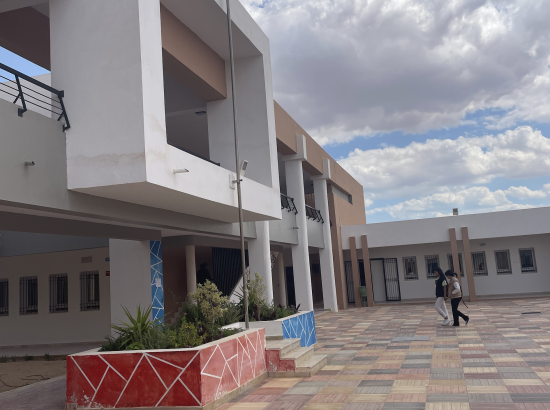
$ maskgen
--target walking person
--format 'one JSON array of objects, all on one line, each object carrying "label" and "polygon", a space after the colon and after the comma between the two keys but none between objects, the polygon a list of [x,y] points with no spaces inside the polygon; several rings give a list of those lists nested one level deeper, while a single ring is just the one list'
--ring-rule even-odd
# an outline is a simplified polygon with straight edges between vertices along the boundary
[{"label": "walking person", "polygon": [[461,291],[460,284],[457,278],[457,274],[449,270],[445,272],[448,284],[448,295],[450,296],[453,316],[453,324],[452,326],[456,327],[460,326],[459,323],[459,316],[465,321],[465,325],[467,325],[469,321],[469,317],[465,315],[461,312],[458,309],[459,304],[462,299],[462,295]]},{"label": "walking person", "polygon": [[449,317],[445,302],[447,298],[448,285],[447,280],[442,270],[438,267],[434,268],[434,272],[437,276],[436,283],[436,298],[435,308],[438,313],[444,318],[443,326],[446,326],[450,324]]}]

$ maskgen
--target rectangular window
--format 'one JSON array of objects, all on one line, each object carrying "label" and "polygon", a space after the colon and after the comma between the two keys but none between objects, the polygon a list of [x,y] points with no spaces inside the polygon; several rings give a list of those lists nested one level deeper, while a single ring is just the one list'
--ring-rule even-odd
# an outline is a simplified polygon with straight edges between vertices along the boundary
[{"label": "rectangular window", "polygon": [[99,291],[99,271],[91,271],[89,272],[80,272],[80,284],[81,296],[80,309],[81,311],[94,310],[99,310],[100,306]]},{"label": "rectangular window", "polygon": [[435,268],[439,267],[439,256],[437,255],[431,255],[429,256],[425,256],[427,275],[428,278],[436,278],[437,276],[434,272]]},{"label": "rectangular window", "polygon": [[55,274],[50,276],[50,305],[49,309],[50,313],[63,312],[68,312],[68,278],[66,274]]},{"label": "rectangular window", "polygon": [[495,250],[495,254],[497,274],[511,274],[512,272],[509,250],[500,250],[496,251]]},{"label": "rectangular window", "polygon": [[0,316],[8,316],[9,314],[9,283],[8,279],[0,279]]},{"label": "rectangular window", "polygon": [[418,276],[416,257],[412,256],[414,257],[403,257],[404,270],[405,274],[405,280],[415,280],[419,279]]},{"label": "rectangular window", "polygon": [[476,276],[487,276],[488,274],[486,263],[485,252],[483,251],[481,252],[473,252],[471,253],[473,268],[473,275]]},{"label": "rectangular window", "polygon": [[[461,277],[464,277],[463,262],[462,254],[460,253],[458,253],[459,265],[460,273]],[[448,259],[448,269],[454,272],[453,258],[452,254],[449,254],[447,255]]]},{"label": "rectangular window", "polygon": [[20,314],[24,315],[27,314],[38,314],[38,284],[37,277],[20,277]]},{"label": "rectangular window", "polygon": [[522,273],[537,272],[536,261],[535,259],[534,248],[525,248],[523,249],[519,249],[520,256],[521,268]]}]

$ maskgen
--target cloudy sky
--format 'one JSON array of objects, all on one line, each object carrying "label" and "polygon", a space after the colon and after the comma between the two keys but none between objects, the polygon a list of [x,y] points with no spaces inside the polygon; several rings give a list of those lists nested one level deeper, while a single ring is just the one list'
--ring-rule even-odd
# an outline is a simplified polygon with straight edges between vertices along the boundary
[{"label": "cloudy sky", "polygon": [[365,187],[365,204],[368,222],[376,222],[449,215],[455,206],[463,213],[487,212],[550,205],[550,24],[550,0],[241,0],[271,40],[275,99]]}]

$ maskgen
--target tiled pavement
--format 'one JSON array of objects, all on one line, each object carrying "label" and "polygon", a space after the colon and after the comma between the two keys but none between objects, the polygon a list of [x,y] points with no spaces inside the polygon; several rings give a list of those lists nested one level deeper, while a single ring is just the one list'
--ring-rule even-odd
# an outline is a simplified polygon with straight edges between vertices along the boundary
[{"label": "tiled pavement", "polygon": [[[341,410],[550,410],[550,299],[519,299],[479,302],[463,309],[471,318],[470,325],[456,328],[441,326],[442,321],[431,305],[391,305],[373,308],[352,309],[335,314],[326,314],[316,318],[318,342],[315,351],[328,355],[328,364],[313,377],[305,378],[270,379],[254,390],[245,393],[219,408],[221,410]],[[522,312],[543,312],[539,314],[522,314]]]}]

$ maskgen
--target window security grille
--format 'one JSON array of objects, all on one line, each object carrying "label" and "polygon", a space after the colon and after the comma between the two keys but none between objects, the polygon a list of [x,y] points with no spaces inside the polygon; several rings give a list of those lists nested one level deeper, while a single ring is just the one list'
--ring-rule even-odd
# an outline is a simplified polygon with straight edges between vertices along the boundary
[{"label": "window security grille", "polygon": [[432,255],[428,256],[425,256],[426,267],[427,273],[427,278],[436,278],[437,276],[434,272],[435,268],[439,267],[439,256],[437,255]]},{"label": "window security grille", "polygon": [[8,279],[0,279],[0,316],[8,316],[9,314],[9,283]]},{"label": "window security grille", "polygon": [[473,268],[473,275],[476,276],[487,276],[488,274],[485,255],[485,254],[484,250],[483,252],[473,252],[471,253]]},{"label": "window security grille", "polygon": [[416,257],[412,256],[414,257],[403,257],[404,270],[405,274],[405,280],[419,280],[417,268]]},{"label": "window security grille", "polygon": [[20,314],[24,315],[27,314],[38,314],[38,284],[37,277],[20,277]]},{"label": "window security grille", "polygon": [[50,304],[49,309],[50,313],[63,312],[68,312],[68,278],[66,274],[55,274],[50,276]]},{"label": "window security grille", "polygon": [[521,265],[521,269],[522,273],[531,272],[537,272],[536,261],[535,259],[534,248],[526,248],[522,249],[519,249]]},{"label": "window security grille", "polygon": [[[460,273],[461,277],[464,277],[463,261],[462,254],[460,253],[458,253],[459,265]],[[452,254],[447,254],[448,262],[448,269],[452,271],[454,271],[453,258]]]},{"label": "window security grille", "polygon": [[497,270],[497,274],[511,274],[512,272],[510,258],[509,250],[499,250],[495,252],[496,266]]},{"label": "window security grille", "polygon": [[91,271],[87,272],[80,272],[80,291],[81,295],[80,304],[80,311],[95,310],[99,310],[100,306],[99,289],[99,271]]}]

